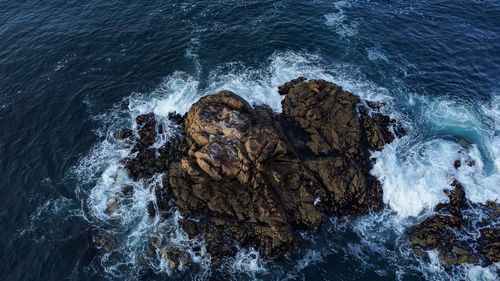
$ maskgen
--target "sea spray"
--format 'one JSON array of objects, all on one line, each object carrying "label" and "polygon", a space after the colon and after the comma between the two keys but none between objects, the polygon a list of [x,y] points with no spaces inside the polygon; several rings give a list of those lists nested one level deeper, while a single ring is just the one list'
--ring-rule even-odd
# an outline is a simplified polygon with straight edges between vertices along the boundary
[{"label": "sea spray", "polygon": [[[153,112],[157,115],[158,126],[163,126],[164,132],[158,135],[154,147],[160,147],[177,131],[166,118],[169,112],[176,111],[183,115],[199,97],[225,89],[232,90],[254,104],[268,104],[276,113],[281,111],[281,98],[277,93],[277,86],[295,77],[321,78],[337,83],[366,99],[383,102],[382,110],[403,123],[409,134],[386,146],[382,152],[374,153],[374,168],[371,172],[381,180],[384,190],[384,200],[389,206],[380,214],[369,215],[358,220],[346,221],[343,228],[335,223],[330,234],[322,238],[328,240],[342,235],[343,231],[353,231],[359,240],[344,244],[336,238],[326,244],[333,246],[330,251],[306,252],[297,265],[293,275],[298,277],[310,262],[321,262],[325,258],[342,252],[366,265],[368,270],[375,270],[384,276],[391,273],[374,268],[369,260],[375,256],[379,260],[405,261],[398,266],[396,277],[404,280],[407,268],[415,269],[424,275],[443,279],[471,274],[469,270],[478,271],[477,267],[465,267],[450,274],[438,269],[441,265],[423,260],[413,255],[404,234],[407,228],[430,213],[436,204],[447,200],[442,190],[447,189],[452,178],[458,178],[470,192],[472,201],[475,195],[474,191],[484,187],[489,190],[488,182],[476,187],[466,181],[472,176],[480,180],[472,180],[476,185],[481,179],[497,175],[497,170],[483,171],[484,161],[496,161],[495,141],[499,138],[489,132],[490,124],[474,117],[474,113],[466,112],[474,121],[470,126],[482,125],[486,129],[472,141],[480,142],[483,152],[475,142],[466,147],[452,139],[422,137],[418,124],[426,124],[435,131],[446,130],[439,122],[439,112],[431,111],[422,119],[414,120],[405,113],[407,109],[430,108],[438,101],[420,100],[415,103],[415,97],[399,89],[388,90],[363,79],[352,66],[324,66],[320,55],[288,52],[277,53],[271,56],[267,65],[260,69],[247,68],[239,63],[225,64],[215,68],[202,89],[199,79],[183,72],[175,72],[167,77],[153,92],[147,94],[135,93],[127,100],[129,107],[114,116],[129,116],[124,120],[117,118],[102,123],[109,128],[102,142],[95,147],[88,156],[83,158],[75,170],[80,176],[81,184],[95,182],[88,198],[81,198],[90,205],[86,214],[105,222],[111,217],[105,212],[112,194],[116,194],[125,183],[134,185],[134,189],[146,191],[134,194],[134,219],[122,219],[130,225],[124,227],[132,230],[118,250],[126,253],[123,257],[134,257],[133,267],[138,266],[140,247],[131,245],[143,245],[151,233],[167,238],[163,243],[176,245],[189,253],[193,261],[201,266],[200,279],[210,276],[210,259],[201,240],[189,240],[178,225],[179,214],[175,210],[169,220],[147,219],[146,202],[154,199],[152,184],[143,182],[134,182],[126,176],[120,162],[127,154],[130,148],[125,142],[116,140],[114,136],[119,124],[129,125],[136,131],[134,120],[138,115]],[[235,276],[247,271],[251,276],[267,272],[268,268],[258,255],[253,254],[255,250],[242,248],[229,266]],[[157,273],[173,274],[157,251],[156,260],[150,264]],[[116,274],[117,263],[111,264],[109,255],[104,255],[101,264],[111,273]],[[465,163],[469,160],[474,160],[475,166],[462,165],[458,170],[452,166],[456,158]],[[493,106],[485,106],[484,114],[494,121],[496,112]],[[484,269],[482,275],[486,276],[495,270],[495,266]],[[498,196],[497,190],[491,189],[490,197]],[[187,54],[196,59],[192,48]],[[395,109],[395,104],[402,106],[402,110]],[[483,160],[486,151],[491,156]],[[319,238],[313,235],[312,243]],[[122,210],[118,209],[117,214],[123,215]],[[465,117],[461,114],[452,118]]]}]

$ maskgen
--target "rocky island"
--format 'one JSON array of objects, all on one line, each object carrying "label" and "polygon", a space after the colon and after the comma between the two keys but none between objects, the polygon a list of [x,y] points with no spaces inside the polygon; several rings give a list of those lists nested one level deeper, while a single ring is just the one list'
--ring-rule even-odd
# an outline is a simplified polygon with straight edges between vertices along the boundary
[{"label": "rocky island", "polygon": [[[368,102],[334,84],[321,80],[307,80],[301,77],[279,86],[279,94],[284,96],[281,115],[264,105],[253,106],[231,91],[223,91],[202,98],[192,106],[185,116],[173,113],[168,116],[181,127],[179,136],[171,139],[158,150],[151,147],[158,133],[154,113],[136,117],[138,136],[131,154],[124,162],[129,173],[134,179],[147,178],[156,173],[165,173],[162,184],[156,187],[156,203],[159,209],[168,209],[171,198],[184,217],[181,226],[189,236],[202,235],[208,251],[214,259],[236,255],[236,245],[253,246],[267,259],[276,259],[292,254],[301,242],[300,230],[315,230],[321,225],[323,215],[352,216],[379,210],[382,203],[382,189],[379,181],[369,173],[371,169],[370,150],[381,150],[383,145],[394,140],[388,128],[391,122],[390,118],[378,112],[378,104]],[[122,131],[125,138],[132,138],[130,132]],[[150,215],[155,215],[155,208],[150,204]]]},{"label": "rocky island", "polygon": [[[235,93],[224,91],[203,97],[191,107],[184,116],[171,112],[168,117],[178,128],[178,133],[158,149],[152,146],[163,129],[152,112],[136,117],[137,135],[127,128],[119,132],[119,137],[131,141],[134,148],[123,162],[130,176],[136,180],[149,178],[158,173],[164,174],[162,181],[155,188],[156,203],[149,202],[149,213],[152,217],[168,211],[173,206],[180,211],[183,217],[180,225],[190,238],[200,235],[214,262],[237,253],[237,246],[254,247],[267,259],[277,259],[291,255],[301,242],[300,231],[316,231],[325,216],[349,217],[378,211],[382,205],[382,188],[380,182],[369,173],[373,166],[369,151],[378,151],[394,139],[391,127],[399,134],[396,122],[380,112],[380,104],[366,101],[334,84],[323,80],[310,80],[300,77],[279,87],[278,92],[283,96],[281,113],[276,113],[266,105],[251,105]],[[450,265],[465,263],[487,265],[499,261],[499,228],[493,226],[499,219],[499,207],[493,203],[484,206],[467,202],[464,189],[458,181],[453,181],[451,190],[445,190],[451,202],[436,206],[437,213],[409,230],[411,243],[417,255],[426,256],[428,250],[436,249],[441,260]],[[483,220],[479,238],[470,236],[475,226],[465,214],[471,207],[488,209],[492,217]],[[163,255],[173,269],[179,262],[189,265],[189,257],[177,249],[163,249]]]}]

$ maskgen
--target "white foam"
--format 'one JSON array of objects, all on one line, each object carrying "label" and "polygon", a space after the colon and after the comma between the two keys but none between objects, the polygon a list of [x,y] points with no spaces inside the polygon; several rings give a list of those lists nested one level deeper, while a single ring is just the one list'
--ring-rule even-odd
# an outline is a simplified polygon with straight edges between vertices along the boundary
[{"label": "white foam", "polygon": [[[442,190],[451,188],[450,184],[454,178],[461,182],[469,199],[474,202],[485,202],[489,200],[500,200],[500,173],[497,165],[500,158],[498,151],[499,138],[495,134],[496,129],[482,119],[466,105],[446,100],[413,97],[411,101],[412,105],[416,104],[421,106],[421,124],[413,126],[409,136],[396,140],[384,148],[382,152],[377,152],[372,155],[377,158],[372,173],[381,180],[384,192],[384,202],[402,216],[415,216],[425,210],[431,210],[438,202],[444,202],[448,200]],[[483,113],[491,115],[493,120],[497,119],[495,105],[484,108]],[[464,143],[443,139],[448,135],[461,139]],[[434,134],[439,137],[420,140],[424,134]],[[452,165],[456,159],[461,160],[462,166],[457,169]],[[430,128],[428,132],[422,132],[418,126]],[[469,168],[467,164],[472,159],[476,164]]]},{"label": "white foam", "polygon": [[378,48],[372,47],[374,48],[366,48],[367,53],[369,60],[376,62],[376,61],[381,60],[387,63],[389,62],[389,60],[385,54]]},{"label": "white foam", "polygon": [[[461,182],[465,189],[467,198],[474,202],[483,203],[489,200],[500,202],[500,187],[498,184],[500,181],[500,173],[497,167],[494,167],[492,171],[487,171],[485,167],[484,160],[480,153],[477,145],[473,144],[468,151],[459,158],[464,165],[458,168],[458,174],[457,179]],[[498,162],[499,157],[494,155],[495,144],[491,145],[489,142],[486,146],[487,152],[490,153],[490,157],[497,157],[493,159],[494,162]],[[474,160],[475,165],[471,167],[466,165],[466,161]],[[499,143],[496,145],[500,145],[500,141]]]},{"label": "white foam", "polygon": [[198,88],[199,82],[193,77],[183,72],[175,72],[171,75],[167,76],[159,86],[150,94],[146,95],[139,93],[135,93],[130,97],[129,104],[129,109],[133,116],[153,112],[160,116],[168,116],[168,113],[175,111],[182,114],[186,112],[193,103],[200,97]]},{"label": "white foam", "polygon": [[[157,123],[163,125],[164,133],[158,135],[154,147],[161,147],[171,136],[170,123],[166,118],[169,112],[176,111],[182,114],[202,96],[215,93],[220,90],[231,90],[253,104],[268,104],[275,112],[281,112],[281,97],[277,92],[278,86],[299,76],[324,79],[338,84],[364,99],[387,102],[387,106],[383,110],[390,113],[393,102],[403,101],[405,107],[417,112],[420,119],[407,124],[411,134],[385,146],[383,151],[374,153],[376,160],[372,173],[381,181],[384,193],[384,202],[390,206],[383,213],[364,217],[355,222],[352,229],[362,238],[360,244],[342,245],[348,255],[367,262],[374,253],[395,262],[402,256],[406,258],[410,257],[411,250],[406,243],[399,243],[396,250],[389,250],[385,246],[400,238],[410,223],[406,218],[419,215],[426,210],[430,211],[437,203],[448,201],[442,189],[449,189],[452,179],[456,178],[463,183],[469,199],[476,202],[499,199],[500,139],[498,135],[500,118],[499,97],[493,97],[491,104],[484,105],[481,112],[477,112],[464,105],[443,100],[425,98],[401,92],[402,97],[395,97],[394,90],[389,90],[364,79],[358,68],[347,65],[325,65],[320,55],[294,52],[278,52],[272,55],[265,64],[255,69],[236,62],[219,65],[210,72],[206,83],[199,82],[202,66],[196,53],[200,43],[195,40],[190,43],[185,55],[195,63],[195,75],[179,72],[171,73],[152,93],[133,93],[129,99],[128,109],[123,112],[117,107],[101,116],[104,126],[96,133],[105,139],[79,162],[75,170],[81,185],[91,185],[91,189],[80,187],[81,195],[88,208],[87,219],[93,223],[100,222],[110,223],[119,218],[122,236],[117,249],[122,256],[118,263],[112,255],[103,256],[103,265],[115,275],[124,264],[137,266],[138,254],[147,237],[163,234],[163,242],[180,248],[189,253],[194,262],[200,265],[209,274],[210,258],[201,239],[189,239],[179,226],[180,214],[175,211],[167,220],[149,219],[146,206],[148,201],[155,201],[153,184],[161,184],[161,175],[156,175],[153,183],[135,182],[127,177],[120,160],[128,155],[130,148],[122,141],[116,140],[114,136],[117,129],[126,124],[135,130],[135,118],[140,114],[154,112],[157,116]],[[266,265],[255,249],[240,249],[229,270],[237,274],[244,272],[252,274],[268,272]],[[125,184],[133,184],[135,191],[131,204],[124,206],[120,205],[112,212],[106,212],[110,201],[117,196]],[[310,251],[297,263],[297,270],[301,271],[309,265],[318,262],[329,253],[315,249]],[[161,273],[171,273],[159,256],[152,268]],[[475,276],[490,276],[494,271],[483,271],[473,268],[462,271]],[[441,272],[438,260],[422,267],[425,272]],[[345,22],[343,10],[348,4],[343,2],[339,4],[340,15],[330,23]],[[461,136],[474,144],[464,147],[455,140],[454,136]],[[458,169],[453,168],[453,162],[459,158],[463,165]],[[397,270],[396,275],[403,279],[405,265]],[[401,120],[399,111],[392,109],[392,116]],[[464,163],[473,159],[476,164],[470,167]],[[343,225],[335,226],[336,231],[342,231]],[[386,60],[373,54],[375,60]]]},{"label": "white foam", "polygon": [[443,266],[438,256],[438,254],[437,250],[430,250],[428,251],[427,251],[429,259],[430,259],[430,263],[427,265],[428,267],[427,269],[431,272],[436,273],[444,271]]},{"label": "white foam", "polygon": [[499,279],[498,273],[500,270],[500,264],[498,263],[492,265],[488,267],[484,267],[471,265],[464,265],[464,267],[466,267],[467,276],[466,274],[467,280],[474,281],[495,281]]},{"label": "white foam", "polygon": [[[179,224],[179,220],[184,219],[176,209],[169,218],[165,220],[157,219],[154,229],[156,236],[161,242],[162,247],[169,246],[174,246],[181,251],[189,254],[192,262],[199,265],[204,270],[199,277],[210,275],[210,270],[211,258],[206,249],[203,240],[198,237],[191,239],[188,236],[182,229]],[[161,250],[157,250],[157,259],[152,265],[157,273],[163,272],[169,274],[169,275],[173,273],[163,257]],[[186,266],[180,260],[177,270],[185,270]]]},{"label": "white foam", "polygon": [[187,49],[186,49],[185,53],[185,57],[192,60],[194,64],[197,78],[198,77],[200,77],[202,70],[202,66],[199,57],[198,53],[197,53],[200,46],[200,43],[199,38],[195,38],[191,39]]},{"label": "white foam", "polygon": [[251,104],[265,104],[269,106],[276,112],[281,112],[281,101],[283,97],[278,94],[277,88],[284,83],[301,76],[313,79],[323,79],[334,82],[348,90],[359,94],[362,98],[375,101],[387,101],[391,99],[388,90],[369,82],[363,82],[360,77],[352,77],[357,70],[350,66],[342,65],[332,66],[328,71],[322,63],[322,58],[316,54],[289,52],[277,52],[269,58],[269,63],[258,69],[254,69],[238,63],[227,63],[219,66],[210,72],[208,86],[200,88],[200,81],[195,77],[183,72],[176,72],[166,77],[160,85],[150,94],[134,93],[129,99],[129,109],[133,118],[140,114],[152,112],[159,116],[167,117],[168,113],[174,111],[184,114],[190,107],[194,103],[203,96],[223,90],[230,90],[246,99]]},{"label": "white foam", "polygon": [[[303,76],[333,80],[332,76],[326,73],[323,68],[307,59],[308,54],[284,53],[274,54],[263,69],[252,69],[232,63],[222,65],[211,72],[208,86],[200,90],[198,78],[183,72],[175,72],[165,78],[161,84],[150,94],[134,93],[128,98],[128,111],[117,105],[108,112],[95,116],[93,120],[102,121],[103,127],[94,132],[104,140],[95,146],[87,156],[83,157],[73,171],[80,183],[76,190],[83,202],[83,217],[95,225],[105,224],[115,226],[107,234],[115,241],[116,247],[113,251],[102,256],[100,263],[108,274],[115,276],[125,276],[137,268],[141,250],[149,237],[161,234],[163,243],[173,245],[190,254],[193,261],[204,268],[205,274],[209,274],[210,256],[206,251],[202,239],[189,239],[179,226],[180,213],[176,212],[168,219],[160,221],[158,216],[153,221],[147,214],[147,205],[149,201],[155,202],[154,186],[161,183],[161,175],[155,175],[152,182],[134,181],[128,177],[121,160],[129,154],[131,148],[126,142],[115,139],[116,130],[125,126],[131,127],[137,135],[135,119],[138,115],[152,112],[156,114],[157,126],[163,126],[164,132],[158,135],[153,147],[160,147],[175,133],[167,116],[169,112],[176,111],[184,114],[194,102],[204,95],[211,94],[223,89],[231,90],[255,104],[267,104],[277,111],[281,111],[281,97],[277,92],[277,87],[283,83],[299,76]],[[262,273],[266,270],[262,259],[255,249],[246,249],[239,252],[231,268],[236,272]],[[151,267],[158,273],[172,274],[158,253],[157,261],[150,261]],[[196,64],[200,62],[196,54],[197,42],[193,42],[186,51],[186,57],[193,60]],[[123,199],[122,190],[125,185],[131,185],[135,188],[132,198]],[[201,69],[200,65],[196,67],[198,74]],[[130,268],[124,271],[123,267]],[[319,57],[309,56],[314,59]]]},{"label": "white foam", "polygon": [[348,22],[345,13],[344,9],[351,7],[350,3],[346,1],[338,1],[334,3],[335,11],[327,14],[324,16],[326,20],[325,24],[330,27],[334,28],[337,34],[343,38],[345,37],[349,37],[353,36],[357,34],[357,27],[358,23],[354,22]]},{"label": "white foam", "polygon": [[299,272],[300,271],[309,266],[317,263],[323,261],[323,257],[321,252],[314,250],[308,250],[305,256],[298,260],[296,268]]},{"label": "white foam", "polygon": [[219,66],[209,73],[209,84],[204,89],[199,88],[199,81],[194,77],[182,72],[176,72],[166,77],[160,85],[150,94],[135,93],[130,97],[129,108],[134,116],[150,112],[163,116],[167,116],[169,112],[175,111],[184,114],[194,102],[204,95],[213,94],[221,90],[230,90],[243,97],[251,104],[268,104],[275,112],[281,112],[281,101],[283,97],[278,94],[277,88],[284,83],[301,76],[338,82],[343,86],[351,88],[357,83],[341,76],[346,74],[339,70],[335,75],[329,74],[324,67],[319,64],[320,57],[316,55],[290,52],[277,52],[270,57],[268,64],[259,69],[253,69],[238,63],[228,63]]},{"label": "white foam", "polygon": [[235,273],[246,273],[254,276],[254,274],[258,273],[262,273],[267,271],[264,260],[260,256],[259,252],[253,248],[247,249],[239,249],[233,263],[231,265],[231,270]]},{"label": "white foam", "polygon": [[[487,200],[495,200],[500,203],[500,114],[500,95],[495,93],[491,98],[490,102],[486,103],[481,106],[481,112],[484,116],[483,124],[486,123],[486,128],[482,130],[483,141],[481,142],[485,149],[481,154],[478,147],[474,146],[469,156],[479,164],[475,170],[471,171],[465,167],[464,175],[468,173],[472,174],[472,180],[461,178],[469,188],[470,195],[470,199],[477,202],[483,202]],[[483,165],[484,160],[492,164],[484,163]]]},{"label": "white foam", "polygon": [[373,154],[377,159],[371,172],[374,175],[380,180],[383,186],[383,201],[400,215],[404,217],[409,216],[416,216],[425,209],[430,209],[440,202],[446,202],[447,198],[443,192],[443,189],[449,189],[454,171],[453,162],[457,158],[459,146],[452,142],[437,140],[433,140],[421,143],[413,144],[409,142],[411,136],[405,138],[396,140],[392,143],[387,145],[382,152],[377,152]]},{"label": "white foam", "polygon": [[427,251],[430,262],[425,261],[421,259],[418,259],[419,263],[419,268],[426,280],[458,280],[481,281],[491,281],[498,280],[498,272],[500,269],[500,264],[495,264],[485,267],[469,264],[461,264],[456,267],[451,269],[447,266],[439,259],[437,250]]}]

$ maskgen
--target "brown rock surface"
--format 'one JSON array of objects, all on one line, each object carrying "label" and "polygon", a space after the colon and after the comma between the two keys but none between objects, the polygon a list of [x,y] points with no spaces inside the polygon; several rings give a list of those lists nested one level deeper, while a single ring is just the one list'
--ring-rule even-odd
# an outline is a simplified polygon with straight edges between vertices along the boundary
[{"label": "brown rock surface", "polygon": [[[478,204],[468,204],[466,200],[464,188],[456,179],[451,184],[454,188],[453,190],[444,190],[450,201],[444,204],[438,204],[435,209],[439,213],[425,220],[411,230],[412,234],[411,242],[417,255],[427,255],[423,250],[437,249],[438,253],[438,257],[445,263],[449,265],[457,265],[463,263],[486,265],[500,261],[500,228],[493,226],[498,224],[498,220],[500,212],[495,208],[497,204],[490,202],[485,206]],[[489,218],[475,224],[472,219],[465,215],[472,210],[471,207],[474,207],[473,215],[478,215],[478,211]],[[478,232],[482,235],[475,237]]]},{"label": "brown rock surface", "polygon": [[[140,138],[134,149],[137,155],[128,158],[126,166],[133,177],[146,177],[155,172],[167,172],[163,180],[163,186],[156,189],[157,202],[159,209],[166,208],[171,197],[185,218],[180,224],[190,236],[201,235],[211,255],[216,258],[235,254],[235,242],[243,246],[256,246],[266,258],[275,259],[291,254],[301,241],[298,230],[315,230],[321,225],[322,213],[343,216],[365,214],[371,210],[377,211],[382,203],[382,189],[380,184],[370,173],[369,150],[379,150],[394,139],[387,127],[391,121],[388,117],[375,112],[369,113],[370,108],[363,106],[360,98],[334,84],[321,80],[312,80],[306,82],[305,78],[298,78],[287,83],[279,88],[279,93],[286,96],[282,102],[283,113],[278,115],[265,105],[252,107],[243,99],[232,92],[226,91],[203,97],[191,107],[184,119],[184,136],[165,145],[168,149],[161,150],[159,158],[151,155],[151,139],[156,136],[152,131],[154,116],[147,115],[137,120]],[[369,104],[372,110],[376,112],[377,105]],[[199,219],[200,223],[194,223],[192,219]]]}]

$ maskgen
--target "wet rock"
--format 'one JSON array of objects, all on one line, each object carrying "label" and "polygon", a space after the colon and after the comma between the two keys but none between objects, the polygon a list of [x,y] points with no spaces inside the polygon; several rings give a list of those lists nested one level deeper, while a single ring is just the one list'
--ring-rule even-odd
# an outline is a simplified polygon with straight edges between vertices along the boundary
[{"label": "wet rock", "polygon": [[165,249],[162,249],[162,257],[167,263],[170,269],[174,269],[178,266],[177,265],[173,260],[171,256],[172,255],[169,255],[167,248],[163,248]]},{"label": "wet rock", "polygon": [[147,114],[136,116],[136,121],[138,130],[139,138],[133,148],[131,153],[136,153],[136,156],[125,160],[125,165],[128,170],[130,175],[135,179],[152,176],[155,172],[155,158],[156,150],[150,147],[155,141],[157,136],[156,129],[156,121],[154,113]]},{"label": "wet rock", "polygon": [[176,269],[180,266],[184,266],[188,267],[192,266],[192,262],[191,258],[189,254],[175,247],[170,246],[166,247],[161,250],[162,256],[162,257],[165,261],[171,270]]},{"label": "wet rock", "polygon": [[158,250],[160,247],[160,239],[158,237],[154,236],[152,238],[151,236],[148,240],[149,245],[153,248],[154,251]]},{"label": "wet rock", "polygon": [[463,248],[461,248],[455,245],[455,246],[452,247],[452,250],[457,258],[457,262],[460,263],[476,263],[478,262],[477,258],[474,257],[472,253],[467,250]]},{"label": "wet rock", "polygon": [[[170,161],[178,160],[181,154],[185,153],[187,150],[186,138],[182,136],[182,129],[180,135],[172,138],[161,147],[157,149],[152,146],[156,140],[157,135],[156,128],[156,119],[153,113],[140,115],[136,119],[139,137],[134,146],[129,157],[123,160],[123,162],[130,176],[135,180],[143,178],[149,178],[155,174],[166,172]],[[183,118],[175,114],[171,117],[173,122],[181,122]],[[179,127],[183,127],[183,123],[178,123]]]},{"label": "wet rock", "polygon": [[108,253],[112,251],[115,247],[115,242],[106,232],[99,230],[94,233],[94,234],[92,238],[92,241],[95,248],[99,251],[103,253]]},{"label": "wet rock", "polygon": [[178,124],[179,124],[183,122],[184,117],[178,113],[174,112],[169,112],[168,114],[168,118],[169,120],[174,122]]},{"label": "wet rock", "polygon": [[299,77],[297,78],[285,83],[284,85],[278,87],[278,92],[280,95],[284,95],[288,94],[289,90],[294,86],[294,84],[301,82],[308,80],[307,79],[303,77]]},{"label": "wet rock", "polygon": [[[464,189],[458,181],[454,180],[451,185],[455,188],[444,191],[449,198],[449,203],[442,203],[437,206],[435,210],[440,213],[428,218],[411,230],[411,242],[417,255],[426,255],[425,251],[433,249],[437,249],[439,258],[445,263],[449,265],[457,265],[462,263],[466,263],[484,265],[488,265],[499,261],[500,256],[499,254],[500,228],[492,228],[491,225],[498,225],[498,216],[499,210],[491,209],[495,214],[488,215],[483,205],[468,203]],[[481,212],[489,217],[474,225],[469,218],[465,218],[464,212],[468,212],[471,207],[475,207],[475,212]],[[480,239],[476,239],[475,234],[479,227],[481,234]]]},{"label": "wet rock", "polygon": [[133,196],[134,192],[134,187],[131,185],[125,185],[122,189],[122,193],[125,197],[129,197],[128,198]]},{"label": "wet rock", "polygon": [[455,160],[454,162],[454,166],[455,168],[459,168],[461,165],[461,164],[460,160]]},{"label": "wet rock", "polygon": [[455,188],[451,190],[444,190],[445,194],[449,197],[450,201],[448,205],[448,210],[453,216],[462,217],[461,210],[464,209],[468,207],[468,205],[466,201],[466,195],[463,186],[456,180],[455,180],[450,184]]},{"label": "wet rock", "polygon": [[154,218],[156,215],[156,211],[153,201],[149,201],[148,204],[148,213],[151,218]]},{"label": "wet rock", "polygon": [[[163,179],[162,186],[155,189],[158,207],[167,206],[172,198],[184,217],[180,224],[190,237],[201,235],[214,262],[223,257],[236,255],[236,244],[256,247],[267,259],[276,259],[292,254],[301,242],[300,230],[314,230],[320,227],[323,213],[344,216],[354,216],[378,210],[382,203],[382,189],[380,183],[369,173],[371,169],[370,150],[379,150],[394,138],[387,128],[393,121],[388,117],[377,112],[377,106],[364,107],[359,97],[334,84],[321,80],[311,80],[307,82],[305,78],[298,78],[287,83],[279,88],[279,93],[285,96],[282,103],[283,113],[278,115],[265,105],[253,107],[236,94],[226,91],[204,97],[192,106],[184,117],[177,114],[169,114],[169,119],[184,123],[179,125],[183,133],[179,139],[167,143],[165,149],[160,155],[169,155],[162,167],[147,161],[157,162],[158,158],[153,152],[147,154],[151,142],[149,136],[155,135],[146,128],[153,128],[154,116],[147,115],[137,120],[140,136],[137,146],[138,154],[129,158],[127,167],[132,175],[147,177],[141,167],[151,168],[153,172],[168,171]],[[200,221],[195,223],[191,218]]]},{"label": "wet rock", "polygon": [[500,213],[500,204],[497,203],[492,201],[487,201],[485,205],[486,207],[499,213]]},{"label": "wet rock", "polygon": [[152,260],[154,260],[156,257],[156,252],[159,251],[160,245],[160,240],[158,237],[154,236],[148,238],[145,250],[145,258]]},{"label": "wet rock", "polygon": [[120,196],[118,195],[114,196],[110,196],[107,203],[107,207],[105,211],[105,212],[109,214],[114,212],[118,206],[120,202]]},{"label": "wet rock", "polygon": [[175,269],[177,266],[177,264],[173,261],[169,259],[167,259],[167,262],[170,269]]},{"label": "wet rock", "polygon": [[495,263],[500,262],[500,242],[494,242],[490,243],[486,243],[483,248],[482,251],[482,252],[487,258],[491,263]]},{"label": "wet rock", "polygon": [[117,132],[117,138],[122,140],[131,137],[133,134],[132,130],[128,128],[124,128]]},{"label": "wet rock", "polygon": [[481,252],[482,252],[491,263],[495,263],[500,262],[500,228],[486,228],[488,229],[483,229],[481,232],[482,236],[484,237],[486,242],[484,243],[483,244]]}]

